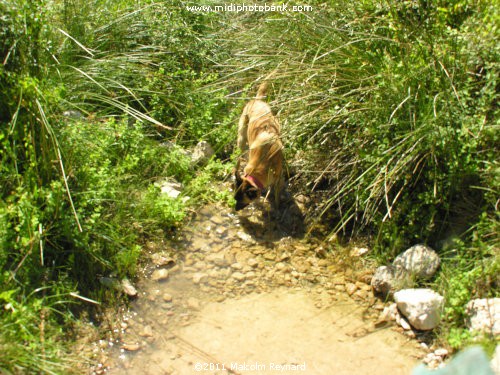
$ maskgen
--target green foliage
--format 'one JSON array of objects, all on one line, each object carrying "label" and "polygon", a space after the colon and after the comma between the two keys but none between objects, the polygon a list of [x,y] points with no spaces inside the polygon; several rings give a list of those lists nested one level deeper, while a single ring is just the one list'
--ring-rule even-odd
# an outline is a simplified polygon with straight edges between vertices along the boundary
[{"label": "green foliage", "polygon": [[[182,181],[189,176],[189,160],[176,148],[169,150],[158,146],[140,125],[129,127],[126,121],[117,122],[111,119],[104,122],[76,122],[64,128],[60,135],[65,145],[65,159],[72,167],[68,172],[72,177],[69,181],[76,192],[74,198],[77,211],[85,231],[80,235],[72,234],[66,241],[74,241],[76,249],[80,246],[90,246],[93,258],[81,259],[77,251],[69,258],[75,263],[99,260],[93,267],[95,273],[112,272],[122,276],[133,275],[139,252],[136,244],[141,235],[151,236],[159,230],[168,230],[179,224],[183,217],[183,205],[176,202],[167,202],[155,192],[148,188],[160,176],[172,176]],[[78,280],[88,278],[83,274],[76,276]]]},{"label": "green foliage", "polygon": [[223,163],[219,160],[213,158],[204,168],[199,171],[195,177],[190,183],[186,190],[186,194],[191,197],[194,204],[199,204],[211,202],[223,202],[231,206],[234,206],[234,199],[231,193],[228,189],[219,186],[221,180],[225,179],[231,172],[233,167],[231,164]]},{"label": "green foliage", "polygon": [[477,339],[463,326],[466,319],[466,305],[471,299],[482,298],[492,298],[498,296],[498,288],[500,284],[500,259],[498,255],[498,242],[495,236],[498,230],[498,221],[496,221],[496,227],[492,226],[492,221],[484,214],[480,221],[473,229],[470,240],[466,242],[458,239],[447,245],[439,275],[436,281],[436,286],[445,298],[444,323],[442,331],[451,347],[457,349]]},{"label": "green foliage", "polygon": [[58,294],[46,295],[43,287],[24,297],[18,288],[0,292],[0,303],[2,307],[0,314],[0,348],[2,352],[0,359],[0,370],[5,374],[40,373],[54,374],[67,372],[75,360],[74,356],[66,350],[63,339],[67,334],[57,322],[61,313],[57,306],[65,302],[67,296]]},{"label": "green foliage", "polygon": [[[144,238],[164,236],[181,224],[186,212],[184,201],[165,198],[152,184],[158,179],[168,177],[188,183],[195,175],[190,160],[178,146],[161,147],[156,138],[167,129],[173,129],[187,118],[195,119],[199,113],[206,113],[198,123],[191,120],[185,143],[197,142],[189,137],[200,135],[217,111],[223,110],[221,99],[209,109],[194,108],[192,117],[182,109],[188,92],[213,79],[201,73],[210,52],[210,41],[198,37],[204,30],[200,17],[185,11],[181,3],[165,5],[145,3],[67,1],[56,3],[41,1],[12,0],[0,4],[2,22],[0,26],[0,138],[0,265],[3,271],[0,277],[0,345],[2,352],[0,371],[18,373],[64,373],[71,364],[64,352],[66,341],[61,333],[72,315],[66,300],[79,304],[69,293],[73,292],[105,302],[103,287],[97,282],[100,276],[134,277]],[[67,108],[79,109],[78,121],[60,114]]]}]

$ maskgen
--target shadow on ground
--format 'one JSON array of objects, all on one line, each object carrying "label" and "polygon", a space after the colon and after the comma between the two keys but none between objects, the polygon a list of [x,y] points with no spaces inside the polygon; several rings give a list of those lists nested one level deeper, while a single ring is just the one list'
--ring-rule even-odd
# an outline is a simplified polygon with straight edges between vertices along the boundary
[{"label": "shadow on ground", "polygon": [[243,230],[250,235],[257,241],[268,241],[273,242],[278,241],[284,237],[292,237],[297,239],[304,238],[306,231],[306,226],[304,220],[304,216],[293,196],[287,192],[283,192],[281,203],[279,208],[274,208],[263,198],[242,210],[237,213],[238,218]]}]

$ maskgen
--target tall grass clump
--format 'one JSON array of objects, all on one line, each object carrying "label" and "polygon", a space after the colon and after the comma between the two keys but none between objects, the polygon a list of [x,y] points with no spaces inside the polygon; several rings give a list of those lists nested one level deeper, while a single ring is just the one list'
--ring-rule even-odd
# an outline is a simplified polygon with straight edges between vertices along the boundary
[{"label": "tall grass clump", "polygon": [[44,36],[47,31],[45,23],[45,14],[41,2],[7,1],[0,4],[2,19],[0,26],[0,138],[0,184],[1,188],[0,213],[0,269],[0,350],[0,371],[7,373],[51,373],[62,372],[70,366],[71,358],[62,342],[63,335],[59,323],[65,319],[63,315],[70,299],[68,293],[75,287],[72,282],[63,277],[58,278],[59,266],[52,263],[52,257],[56,252],[51,245],[52,232],[59,221],[64,221],[74,228],[78,228],[78,221],[71,206],[71,194],[66,183],[60,149],[52,125],[47,116],[54,104],[58,89],[47,84],[46,77],[51,47]]},{"label": "tall grass clump", "polygon": [[[216,148],[221,148],[228,138],[227,129],[221,122],[228,109],[222,92],[215,96],[203,87],[217,78],[217,73],[213,71],[213,61],[221,59],[224,54],[216,45],[212,33],[218,22],[214,14],[199,14],[188,11],[182,1],[156,2],[141,1],[137,2],[122,1],[94,4],[81,0],[69,0],[60,4],[57,21],[62,23],[59,34],[63,59],[61,73],[66,83],[64,98],[70,106],[97,117],[127,114],[131,120],[153,124],[160,138],[175,138],[179,144],[190,145],[202,139],[209,140]],[[85,13],[85,22],[81,22],[81,15]]]},{"label": "tall grass clump", "polygon": [[[306,151],[305,159],[310,159],[301,172],[309,181],[309,187],[329,190],[321,212],[334,211],[338,215],[334,230],[375,229],[377,244],[390,257],[404,245],[418,241],[437,243],[451,235],[461,233],[478,221],[482,212],[495,212],[495,200],[487,199],[486,192],[494,187],[497,149],[497,87],[498,57],[497,30],[494,19],[498,11],[489,2],[445,1],[433,5],[406,1],[395,4],[366,1],[357,3],[341,2],[335,5],[311,2],[315,10],[311,13],[295,13],[242,15],[232,30],[235,39],[226,43],[234,57],[225,64],[228,79],[221,84],[240,87],[263,78],[271,71],[276,71],[271,80],[278,90],[275,104],[284,120],[284,135],[290,153]],[[257,35],[266,35],[257,43],[250,43]]]}]

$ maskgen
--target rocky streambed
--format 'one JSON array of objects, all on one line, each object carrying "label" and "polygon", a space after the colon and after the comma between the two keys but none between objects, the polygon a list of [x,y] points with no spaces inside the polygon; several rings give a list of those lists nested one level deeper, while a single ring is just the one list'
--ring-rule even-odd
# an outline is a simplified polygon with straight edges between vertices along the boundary
[{"label": "rocky streambed", "polygon": [[144,277],[136,286],[139,294],[122,314],[114,317],[111,330],[92,345],[95,360],[89,373],[97,374],[264,374],[268,373],[339,374],[407,374],[429,350],[426,345],[413,340],[414,333],[379,319],[386,305],[374,297],[370,283],[372,274],[365,265],[360,248],[346,254],[345,248],[326,252],[327,245],[314,238],[305,238],[298,204],[291,205],[275,218],[263,204],[250,207],[237,215],[224,207],[208,206],[198,211],[182,233],[180,240],[153,252]]}]

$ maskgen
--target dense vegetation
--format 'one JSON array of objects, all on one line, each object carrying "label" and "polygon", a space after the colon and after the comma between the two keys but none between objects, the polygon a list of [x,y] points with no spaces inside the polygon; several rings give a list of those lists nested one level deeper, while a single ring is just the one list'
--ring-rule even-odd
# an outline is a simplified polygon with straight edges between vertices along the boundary
[{"label": "dense vegetation", "polygon": [[[99,284],[99,276],[134,277],[144,240],[169,237],[193,206],[212,199],[228,201],[227,196],[206,183],[230,172],[237,118],[245,92],[252,96],[252,85],[272,72],[273,98],[283,124],[287,157],[304,194],[322,191],[323,198],[314,215],[325,218],[332,231],[371,236],[380,261],[391,259],[407,245],[426,241],[439,251],[444,261],[434,286],[446,294],[446,323],[442,334],[454,348],[463,344],[468,334],[463,328],[464,304],[472,297],[498,295],[498,143],[498,10],[492,2],[459,0],[379,2],[373,0],[326,3],[310,0],[313,12],[283,13],[205,13],[188,11],[182,1],[87,1],[4,0],[0,5],[0,187],[0,304],[0,370],[13,373],[32,372],[63,373],[71,365],[62,332],[85,310],[100,308],[82,298],[113,304],[112,294]],[[183,151],[203,138],[216,148],[216,157],[204,167],[194,166]],[[166,198],[153,183],[168,176],[184,183],[187,200]]]}]

